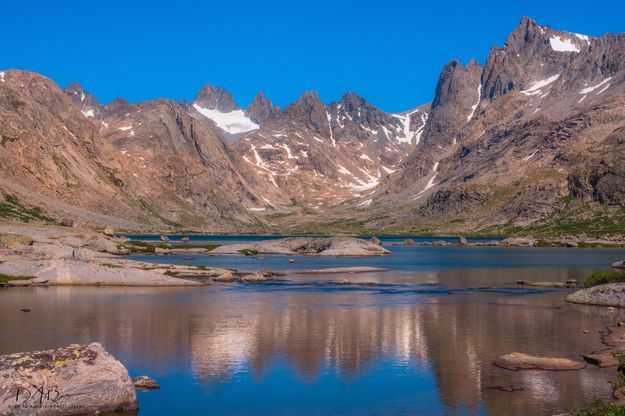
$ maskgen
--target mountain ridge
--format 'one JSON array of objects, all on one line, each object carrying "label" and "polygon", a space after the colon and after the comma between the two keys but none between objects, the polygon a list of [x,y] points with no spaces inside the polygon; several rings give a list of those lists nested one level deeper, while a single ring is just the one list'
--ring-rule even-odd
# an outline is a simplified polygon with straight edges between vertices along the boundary
[{"label": "mountain ridge", "polygon": [[[493,46],[483,66],[472,59],[465,65],[454,59],[442,68],[432,102],[401,113],[386,113],[355,93],[347,92],[337,101],[324,104],[315,92],[303,92],[297,100],[281,109],[259,92],[246,109],[239,106],[228,91],[206,84],[190,103],[161,99],[132,104],[121,98],[104,105],[74,82],[63,91],[44,77],[20,71],[3,71],[0,86],[0,132],[3,136],[0,156],[9,164],[13,153],[22,154],[39,142],[15,137],[44,137],[43,124],[50,125],[48,147],[35,151],[36,161],[24,158],[15,166],[4,165],[3,176],[31,193],[59,199],[48,208],[54,217],[65,216],[59,204],[74,204],[95,214],[120,215],[138,228],[192,228],[205,231],[257,231],[418,232],[559,233],[576,231],[580,223],[589,223],[593,232],[614,233],[625,220],[625,174],[618,163],[624,152],[625,104],[625,34],[594,37],[554,30],[525,16],[501,46]],[[48,174],[29,165],[53,158],[55,142],[66,148],[72,160],[67,172],[58,167]],[[106,184],[113,198],[99,196],[96,184]],[[30,109],[30,120],[23,117],[22,105]],[[85,187],[82,197],[71,189]],[[91,173],[85,177],[79,166]],[[87,214],[83,222],[93,223]]]}]

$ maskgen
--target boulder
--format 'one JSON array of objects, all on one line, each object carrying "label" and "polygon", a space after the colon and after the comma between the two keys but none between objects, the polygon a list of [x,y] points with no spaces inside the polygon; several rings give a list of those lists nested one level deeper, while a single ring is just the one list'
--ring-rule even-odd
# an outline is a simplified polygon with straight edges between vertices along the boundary
[{"label": "boulder", "polygon": [[103,230],[103,234],[107,236],[114,236],[115,234],[115,230],[111,227],[107,227]]},{"label": "boulder", "polygon": [[579,290],[566,296],[566,301],[573,303],[587,304],[594,305],[614,307],[625,307],[625,283],[610,283]]},{"label": "boulder", "polygon": [[153,390],[160,389],[160,385],[153,379],[147,376],[139,376],[131,378],[136,389],[143,391]]},{"label": "boulder", "polygon": [[578,370],[586,367],[586,364],[568,359],[564,358],[538,357],[517,352],[513,352],[499,357],[494,363],[497,366],[505,369],[514,370],[536,369],[554,371],[559,371]]},{"label": "boulder", "polygon": [[160,235],[160,240],[165,242],[169,241],[169,237],[166,235]]},{"label": "boulder", "polygon": [[625,260],[617,262],[616,262],[612,264],[613,269],[614,268],[621,269],[625,269]]},{"label": "boulder", "polygon": [[87,345],[72,344],[66,347],[45,351],[15,354],[0,356],[0,415],[19,415],[34,414],[50,416],[63,415],[77,415],[137,411],[138,405],[134,386],[125,367],[113,357],[97,342]]},{"label": "boulder", "polygon": [[22,235],[18,234],[0,234],[0,248],[4,248],[13,249],[21,247],[29,246],[33,244],[33,239],[27,236]]},{"label": "boulder", "polygon": [[531,247],[535,245],[536,244],[536,240],[534,238],[530,237],[510,237],[512,238],[507,238],[502,241],[501,240],[501,245],[515,247]]},{"label": "boulder", "polygon": [[240,254],[248,252],[252,252],[255,254],[275,254],[290,255],[297,254],[327,256],[374,256],[391,254],[384,248],[363,239],[350,237],[332,237],[328,238],[306,237],[292,237],[265,241],[230,244],[223,245],[213,250],[210,254]]},{"label": "boulder", "polygon": [[458,244],[462,246],[465,246],[469,244],[468,240],[465,237],[461,236],[460,236],[458,240]]},{"label": "boulder", "polygon": [[67,218],[63,219],[60,221],[61,226],[68,227],[73,227],[74,223],[75,222],[71,219]]},{"label": "boulder", "polygon": [[129,253],[128,249],[119,246],[119,244],[111,240],[104,238],[96,238],[87,242],[83,247],[97,252],[103,252],[111,254],[120,255],[124,255]]},{"label": "boulder", "polygon": [[234,274],[231,272],[227,272],[220,275],[211,278],[215,282],[217,282],[228,283],[236,281]]},{"label": "boulder", "polygon": [[413,239],[405,239],[403,243],[403,245],[409,246],[413,246],[417,244],[416,243]]},{"label": "boulder", "polygon": [[254,283],[265,282],[273,280],[271,276],[273,275],[270,271],[269,274],[261,272],[256,272],[258,273],[254,273],[242,276],[240,280],[243,282]]},{"label": "boulder", "polygon": [[382,246],[382,242],[378,237],[374,236],[372,236],[370,240],[371,243],[374,244],[381,246]]}]

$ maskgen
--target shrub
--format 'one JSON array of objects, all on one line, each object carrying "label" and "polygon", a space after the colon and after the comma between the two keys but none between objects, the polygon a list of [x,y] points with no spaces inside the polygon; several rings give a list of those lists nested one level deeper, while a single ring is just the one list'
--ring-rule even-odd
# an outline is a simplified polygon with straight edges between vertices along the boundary
[{"label": "shrub", "polygon": [[580,409],[576,409],[571,412],[571,416],[625,416],[625,405],[613,403],[609,403],[601,399],[595,399],[590,405],[584,408]]},{"label": "shrub", "polygon": [[586,288],[598,285],[610,283],[625,282],[625,271],[607,270],[602,270],[600,271],[596,271],[588,278],[584,281],[584,285]]}]

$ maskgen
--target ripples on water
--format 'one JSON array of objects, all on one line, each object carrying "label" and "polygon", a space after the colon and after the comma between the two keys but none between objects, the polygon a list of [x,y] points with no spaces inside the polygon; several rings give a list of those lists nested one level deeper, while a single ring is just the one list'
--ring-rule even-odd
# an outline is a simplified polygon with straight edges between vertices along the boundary
[{"label": "ripples on water", "polygon": [[[610,312],[605,308],[565,304],[562,299],[568,290],[516,287],[515,280],[553,280],[582,279],[594,269],[625,257],[623,250],[587,250],[414,247],[391,247],[394,256],[365,259],[323,259],[299,256],[294,266],[285,257],[267,256],[264,262],[245,256],[170,256],[151,260],[235,267],[249,270],[263,268],[279,270],[360,265],[395,268],[400,271],[343,275],[290,275],[288,281],[265,284],[220,285],[197,288],[52,287],[0,290],[0,353],[50,348],[74,342],[99,341],[128,367],[131,375],[148,374],[161,383],[161,390],[140,394],[141,415],[204,414],[385,415],[389,414],[446,415],[547,415],[589,402],[595,395],[607,396],[614,371],[592,367],[579,371],[558,373],[537,371],[511,372],[491,365],[496,356],[513,351],[574,358],[600,347],[597,331],[625,317],[621,311]],[[336,285],[330,281],[344,278],[376,285]],[[492,388],[510,386],[523,389],[509,394]],[[33,311],[27,314],[18,311],[26,306]]]}]

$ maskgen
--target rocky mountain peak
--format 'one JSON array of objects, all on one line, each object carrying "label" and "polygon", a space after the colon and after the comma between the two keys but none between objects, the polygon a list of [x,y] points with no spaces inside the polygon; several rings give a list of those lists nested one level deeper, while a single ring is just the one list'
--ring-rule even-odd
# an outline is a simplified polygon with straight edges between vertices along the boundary
[{"label": "rocky mountain peak", "polygon": [[289,105],[284,109],[283,114],[289,119],[306,124],[314,130],[328,138],[331,134],[329,122],[329,116],[326,107],[322,102],[316,92],[312,91],[308,91],[303,93],[296,102]]},{"label": "rocky mountain peak", "polygon": [[124,98],[117,98],[110,102],[104,109],[104,113],[109,116],[123,116],[134,111],[136,106],[130,103]]},{"label": "rocky mountain peak", "polygon": [[268,119],[272,118],[278,114],[281,109],[277,106],[273,105],[272,101],[266,98],[262,92],[259,92],[255,97],[246,110],[247,115],[257,124],[261,124],[265,123]]},{"label": "rocky mountain peak", "polygon": [[240,109],[229,92],[224,89],[214,86],[210,84],[206,84],[198,93],[194,99],[194,103],[206,109],[218,111],[224,113],[235,111]]},{"label": "rocky mountain peak", "polygon": [[78,82],[73,82],[64,89],[64,92],[69,96],[82,112],[85,117],[90,118],[99,118],[102,114],[104,107],[93,95],[85,91]]}]

